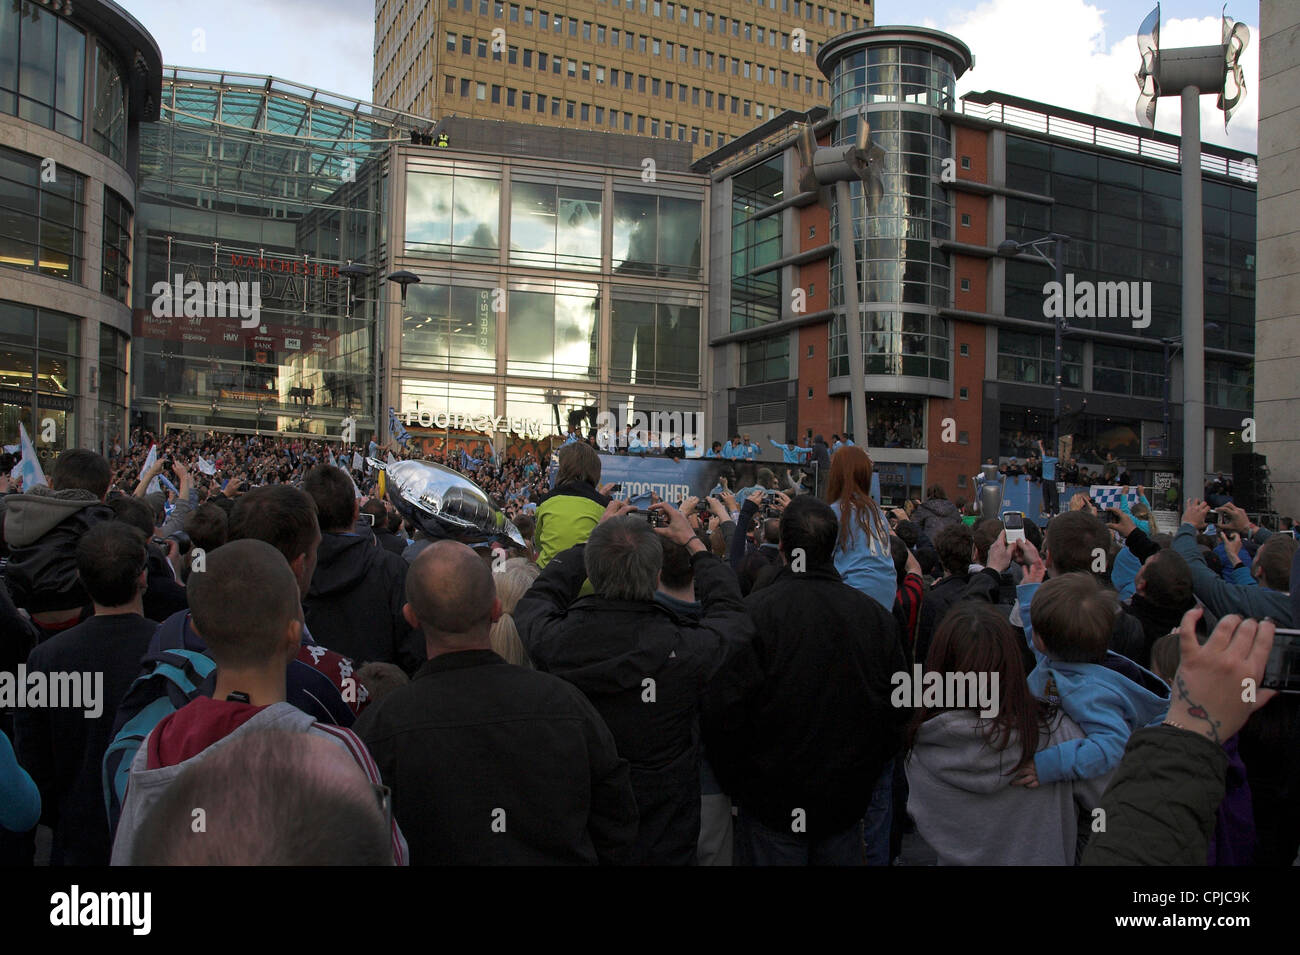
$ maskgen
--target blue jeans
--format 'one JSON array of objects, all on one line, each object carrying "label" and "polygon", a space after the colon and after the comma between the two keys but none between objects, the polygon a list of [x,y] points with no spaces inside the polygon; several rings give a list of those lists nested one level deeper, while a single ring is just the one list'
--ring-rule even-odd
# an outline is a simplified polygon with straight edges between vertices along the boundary
[{"label": "blue jeans", "polygon": [[854,866],[863,865],[861,824],[855,824],[840,833],[814,840],[804,834],[771,829],[740,807],[735,820],[734,859],[735,865],[756,866],[776,866],[781,865]]},{"label": "blue jeans", "polygon": [[863,820],[863,841],[865,849],[866,864],[872,866],[888,866],[890,862],[890,840],[893,815],[893,782],[894,760],[892,759],[885,764],[873,790],[871,801]]}]

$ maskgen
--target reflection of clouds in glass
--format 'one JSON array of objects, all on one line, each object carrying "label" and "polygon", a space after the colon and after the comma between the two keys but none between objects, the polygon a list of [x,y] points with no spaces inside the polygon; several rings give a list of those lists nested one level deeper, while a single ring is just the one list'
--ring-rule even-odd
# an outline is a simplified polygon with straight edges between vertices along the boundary
[{"label": "reflection of clouds in glass", "polygon": [[454,193],[453,242],[458,248],[496,249],[498,245],[499,199],[500,186],[497,181],[457,176],[455,183]]},{"label": "reflection of clouds in glass", "polygon": [[600,258],[602,214],[599,193],[593,190],[563,190],[559,203],[557,257],[560,264],[581,267],[597,268]]},{"label": "reflection of clouds in glass", "polygon": [[568,286],[569,294],[558,294],[555,298],[555,363],[558,371],[562,369],[577,374],[585,374],[592,362],[597,332],[598,309],[597,290],[595,286]]},{"label": "reflection of clouds in glass", "polygon": [[656,257],[656,199],[652,196],[616,192],[614,204],[613,244],[612,263],[614,268],[631,272],[634,265],[646,266],[654,264]]},{"label": "reflection of clouds in glass", "polygon": [[451,216],[452,176],[426,173],[409,173],[407,179],[406,236],[408,244],[448,244],[451,238]]},{"label": "reflection of clouds in glass", "polygon": [[416,411],[418,406],[419,412],[446,413],[453,412],[474,415],[495,413],[495,386],[453,382],[441,382],[416,379],[401,379],[399,412]]}]

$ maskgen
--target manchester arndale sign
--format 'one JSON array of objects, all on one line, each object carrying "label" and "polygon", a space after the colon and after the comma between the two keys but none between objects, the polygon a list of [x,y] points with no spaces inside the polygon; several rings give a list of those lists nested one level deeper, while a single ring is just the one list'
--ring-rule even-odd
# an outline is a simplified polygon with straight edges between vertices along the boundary
[{"label": "manchester arndale sign", "polygon": [[402,412],[407,426],[417,425],[421,427],[448,430],[472,431],[488,435],[499,432],[512,433],[524,438],[544,438],[551,432],[535,419],[484,414],[471,415],[454,412],[406,411]]}]

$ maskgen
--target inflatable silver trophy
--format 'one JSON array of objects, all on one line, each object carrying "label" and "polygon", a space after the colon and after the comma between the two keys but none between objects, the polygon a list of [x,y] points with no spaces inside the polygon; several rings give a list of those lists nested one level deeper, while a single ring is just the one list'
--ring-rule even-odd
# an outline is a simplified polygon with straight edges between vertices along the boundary
[{"label": "inflatable silver trophy", "polygon": [[433,462],[421,460],[404,460],[388,464],[368,457],[369,464],[385,473],[386,495],[402,516],[416,525],[429,538],[434,540],[448,538],[470,543],[494,540],[522,548],[527,545],[517,528],[502,512],[495,508],[484,491],[462,474]]},{"label": "inflatable silver trophy", "polygon": [[978,492],[978,512],[981,518],[999,517],[1003,494],[1002,480],[996,465],[985,464],[981,466],[981,481]]}]

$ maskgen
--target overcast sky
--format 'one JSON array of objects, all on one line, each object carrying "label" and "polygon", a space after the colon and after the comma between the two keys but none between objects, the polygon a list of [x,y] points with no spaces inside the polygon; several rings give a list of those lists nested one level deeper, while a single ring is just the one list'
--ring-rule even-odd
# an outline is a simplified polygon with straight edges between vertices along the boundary
[{"label": "overcast sky", "polygon": [[[977,64],[958,84],[958,92],[995,90],[1132,123],[1137,90],[1133,75],[1140,63],[1135,40],[1138,25],[1155,5],[1154,0],[1108,0],[1102,3],[1066,0],[876,0],[876,24],[913,24],[937,28],[954,34],[971,47]],[[207,0],[119,0],[158,40],[166,65],[266,74],[368,101],[372,96],[373,0],[225,0],[219,5]],[[1227,134],[1212,95],[1201,97],[1203,139],[1251,152],[1256,151],[1259,2],[1231,2],[1227,14],[1250,25],[1252,40],[1243,58],[1248,95]],[[1201,46],[1219,42],[1219,3],[1215,0],[1167,0],[1162,5],[1162,46]],[[1176,97],[1160,100],[1156,128],[1178,133],[1181,104]]]}]

